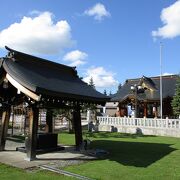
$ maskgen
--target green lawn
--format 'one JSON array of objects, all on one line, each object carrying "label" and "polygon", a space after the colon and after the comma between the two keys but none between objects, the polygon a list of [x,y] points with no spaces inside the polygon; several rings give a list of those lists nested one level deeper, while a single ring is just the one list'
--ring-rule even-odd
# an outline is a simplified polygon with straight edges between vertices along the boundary
[{"label": "green lawn", "polygon": [[[121,179],[126,180],[142,180],[146,179],[150,180],[154,179],[161,180],[180,180],[180,138],[161,137],[151,136],[141,136],[131,135],[116,133],[108,133],[103,132],[99,133],[85,134],[83,135],[88,137],[92,142],[91,147],[106,150],[110,153],[105,158],[100,160],[90,161],[80,165],[66,167],[65,170],[89,177],[94,179],[111,180],[117,180]],[[39,179],[73,179],[68,177],[62,176],[52,173],[45,171],[32,172],[28,172],[0,164],[0,179],[6,180],[7,179]],[[60,133],[58,139],[60,143],[70,145],[74,144],[74,135],[66,133]]]},{"label": "green lawn", "polygon": [[60,133],[58,137],[58,140],[59,144],[68,145],[74,145],[75,143],[75,135],[74,134],[70,134],[66,132],[62,132],[64,133]]},{"label": "green lawn", "polygon": [[70,180],[74,179],[66,176],[65,176],[49,172],[50,171],[40,170],[36,172],[27,172],[27,171],[12,167],[2,164],[0,164],[0,180],[59,180]]},{"label": "green lawn", "polygon": [[[139,180],[144,179],[158,179],[168,179],[166,180],[180,179],[180,139],[178,138],[163,137],[149,136],[141,136],[131,135],[116,133],[108,133],[102,132],[98,133],[88,134],[89,139],[93,140],[92,147],[106,150],[110,153],[105,159],[101,160],[88,162],[77,166],[73,166],[65,168],[66,170],[86,176],[96,179],[108,180],[111,179],[115,180],[122,179],[127,179],[131,180],[135,179]],[[74,141],[74,136],[70,135],[72,139],[66,144],[70,144]],[[68,136],[68,134],[60,134],[61,138]]]}]

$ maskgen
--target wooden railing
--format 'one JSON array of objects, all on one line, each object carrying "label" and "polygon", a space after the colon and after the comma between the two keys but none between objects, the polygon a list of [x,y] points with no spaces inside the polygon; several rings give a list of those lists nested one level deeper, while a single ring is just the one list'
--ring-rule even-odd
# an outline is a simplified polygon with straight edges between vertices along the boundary
[{"label": "wooden railing", "polygon": [[98,116],[97,119],[99,123],[99,125],[103,125],[122,126],[137,127],[141,127],[158,128],[163,128],[167,129],[171,128],[180,129],[180,119],[170,119],[146,118],[137,118],[119,117],[102,117]]}]

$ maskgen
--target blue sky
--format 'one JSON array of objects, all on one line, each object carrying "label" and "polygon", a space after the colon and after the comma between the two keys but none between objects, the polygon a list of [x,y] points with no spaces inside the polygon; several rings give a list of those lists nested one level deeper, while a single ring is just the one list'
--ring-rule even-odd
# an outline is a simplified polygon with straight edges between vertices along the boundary
[{"label": "blue sky", "polygon": [[163,73],[178,74],[180,70],[180,1],[170,0],[140,0],[136,1],[132,0],[99,0],[101,1],[93,0],[25,0],[1,0],[0,23],[0,56],[4,56],[6,52],[3,45],[7,45],[12,48],[67,65],[76,66],[80,77],[83,77],[87,83],[92,76],[97,89],[102,92],[106,89],[108,91],[116,92],[118,84],[123,82],[127,79],[141,77],[142,75],[149,76],[156,76],[160,74],[159,61],[159,42],[163,41],[163,69]]}]

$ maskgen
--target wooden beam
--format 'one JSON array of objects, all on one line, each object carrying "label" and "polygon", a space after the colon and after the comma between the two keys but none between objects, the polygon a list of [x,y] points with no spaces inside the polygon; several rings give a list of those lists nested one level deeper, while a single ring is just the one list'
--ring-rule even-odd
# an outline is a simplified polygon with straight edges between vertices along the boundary
[{"label": "wooden beam", "polygon": [[28,89],[23,86],[14,79],[8,74],[6,74],[6,77],[11,84],[16,88],[18,89],[16,90],[19,90],[28,96],[36,101],[40,101],[41,97],[41,96],[34,93]]},{"label": "wooden beam", "polygon": [[79,150],[81,145],[82,145],[83,138],[82,137],[82,130],[81,121],[80,106],[81,105],[77,104],[74,109],[73,114],[74,127],[75,133],[75,137],[76,149]]},{"label": "wooden beam", "polygon": [[10,108],[8,108],[2,112],[2,120],[0,130],[0,151],[3,151],[5,148],[6,139],[8,128],[9,121],[10,117]]},{"label": "wooden beam", "polygon": [[38,123],[39,109],[36,107],[34,106],[30,108],[29,115],[29,127],[28,138],[27,138],[25,143],[26,147],[27,156],[26,160],[31,161],[35,159],[36,159],[36,155],[37,139]]}]

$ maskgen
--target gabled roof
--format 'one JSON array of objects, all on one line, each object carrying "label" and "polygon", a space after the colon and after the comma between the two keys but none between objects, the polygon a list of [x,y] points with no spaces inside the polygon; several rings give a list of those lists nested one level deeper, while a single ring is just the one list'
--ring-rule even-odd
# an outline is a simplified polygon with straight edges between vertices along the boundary
[{"label": "gabled roof", "polygon": [[140,79],[139,84],[140,86],[141,84],[141,86],[153,91],[157,90],[156,85],[151,78],[149,78],[145,76],[144,76]]},{"label": "gabled roof", "polygon": [[9,52],[6,58],[2,58],[1,66],[10,77],[11,77],[21,85],[31,91],[39,95],[56,97],[72,99],[73,100],[82,100],[97,103],[105,102],[109,100],[106,96],[100,93],[81,80],[78,76],[75,68],[53,62],[40,58],[16,51],[7,47],[6,48]]},{"label": "gabled roof", "polygon": [[[112,97],[111,101],[119,101],[119,102],[123,101],[128,97],[134,95],[131,89],[131,86],[138,85],[142,85],[143,82],[143,86],[145,89],[144,93],[139,93],[136,97],[140,100],[159,100],[160,98],[160,76],[154,77],[147,77],[143,76],[142,78],[132,79],[128,79],[117,93]],[[172,97],[175,93],[176,82],[178,77],[177,75],[170,75],[168,76],[162,76],[162,82],[163,98]]]}]

